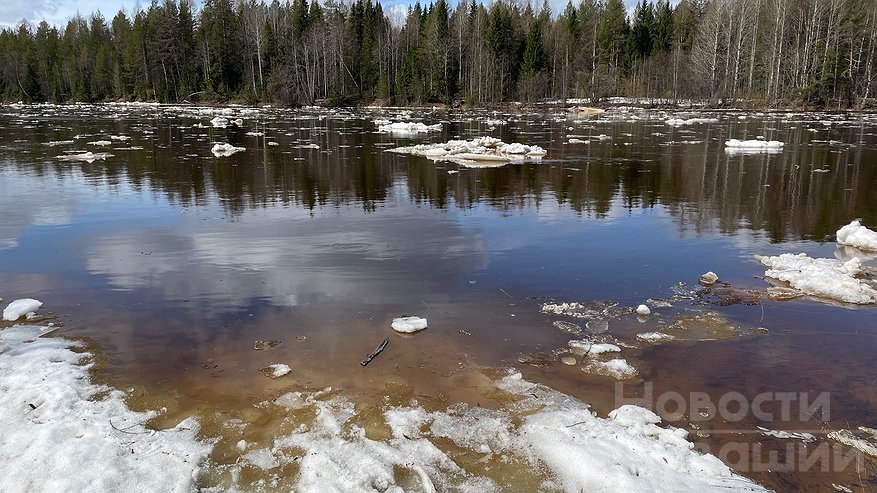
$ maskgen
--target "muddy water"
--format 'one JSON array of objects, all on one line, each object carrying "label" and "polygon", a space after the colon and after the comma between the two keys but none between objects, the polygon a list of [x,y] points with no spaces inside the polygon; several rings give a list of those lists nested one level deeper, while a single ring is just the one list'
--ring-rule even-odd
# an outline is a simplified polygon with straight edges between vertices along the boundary
[{"label": "muddy water", "polygon": [[[855,218],[877,226],[877,119],[859,115],[714,113],[717,122],[673,128],[661,112],[610,112],[605,119],[579,120],[546,111],[519,115],[425,113],[414,117],[433,123],[446,120],[443,132],[409,138],[377,133],[371,118],[388,115],[267,110],[245,115],[243,127],[210,128],[210,117],[183,108],[80,107],[3,108],[0,178],[0,297],[37,297],[64,325],[61,334],[93,340],[102,353],[98,378],[130,391],[132,406],[169,409],[154,426],[170,425],[193,413],[204,418],[206,435],[223,436],[213,460],[233,463],[235,435],[223,427],[229,416],[253,423],[247,440],[266,444],[287,425],[257,405],[293,390],[332,389],[357,404],[362,421],[380,437],[380,406],[416,402],[431,410],[459,403],[501,409],[507,402],[490,390],[498,369],[515,366],[528,378],[588,401],[601,416],[619,404],[619,395],[652,385],[656,395],[706,393],[716,402],[731,391],[751,399],[764,392],[830,393],[830,413],[815,419],[698,419],[697,412],[658,409],[671,424],[692,430],[692,441],[767,486],[805,491],[842,484],[867,486],[875,478],[869,461],[863,468],[759,470],[759,459],[722,455],[723,445],[783,449],[788,443],[753,432],[759,427],[816,432],[821,445],[826,430],[877,425],[876,371],[871,363],[877,341],[877,311],[807,300],[746,302],[709,294],[675,301],[643,323],[626,313],[610,319],[607,334],[628,345],[621,353],[640,373],[620,390],[614,379],[588,374],[557,359],[573,336],[554,327],[553,321],[585,322],[539,311],[545,302],[606,300],[628,308],[652,298],[671,300],[680,281],[695,291],[699,275],[712,269],[734,290],[764,290],[763,270],[751,256],[795,252],[834,257],[833,231]],[[477,170],[385,152],[390,147],[484,135],[542,146],[549,151],[543,162]],[[701,338],[722,340],[653,346],[636,343],[635,334],[707,312],[724,321]],[[723,140],[758,136],[787,142],[780,154],[735,155],[724,152]],[[410,314],[428,317],[430,329],[414,336],[396,335],[388,327],[393,317]],[[57,156],[87,150],[114,155],[92,163],[64,162]],[[289,363],[293,375],[274,381],[259,371],[273,363]],[[231,157],[214,158],[209,149],[217,141],[247,148]],[[386,336],[388,348],[365,369],[358,363]],[[281,341],[275,348],[254,351],[256,341]],[[509,120],[493,129],[482,121],[486,118]],[[570,134],[590,144],[567,144]],[[522,487],[534,478],[509,480]]]}]

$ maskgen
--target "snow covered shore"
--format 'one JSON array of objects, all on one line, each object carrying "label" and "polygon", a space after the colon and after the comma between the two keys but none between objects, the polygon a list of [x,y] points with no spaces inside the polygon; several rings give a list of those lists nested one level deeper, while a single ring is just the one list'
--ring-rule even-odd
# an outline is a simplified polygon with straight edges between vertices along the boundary
[{"label": "snow covered shore", "polygon": [[[519,372],[511,371],[495,382],[497,390],[515,397],[506,409],[494,410],[455,405],[445,411],[428,411],[414,402],[403,407],[387,407],[382,417],[391,434],[386,439],[370,439],[358,423],[356,405],[331,389],[309,393],[291,392],[265,404],[274,413],[290,413],[290,420],[297,410],[313,409],[315,418],[301,423],[290,434],[273,437],[268,447],[239,442],[240,457],[227,480],[236,483],[242,467],[268,471],[286,465],[295,471],[288,479],[297,491],[400,491],[415,484],[424,491],[459,489],[471,491],[500,491],[508,487],[501,476],[469,473],[460,460],[513,461],[538,473],[546,490],[659,492],[696,491],[767,491],[733,472],[716,457],[697,452],[683,430],[658,426],[661,418],[645,408],[628,405],[611,412],[607,418],[597,417],[584,403],[550,388],[524,380]],[[42,337],[50,328],[20,325],[0,330],[0,413],[0,460],[5,474],[0,476],[0,490],[131,491],[194,491],[199,477],[210,467],[204,464],[213,446],[197,437],[198,422],[191,417],[170,430],[154,431],[143,424],[157,413],[131,411],[124,402],[123,393],[90,382],[91,355],[80,351],[79,343],[62,338]],[[249,484],[221,484],[220,489],[249,489]]]},{"label": "snow covered shore", "polygon": [[81,345],[68,339],[40,336],[53,329],[37,326],[18,325],[0,330],[0,434],[0,491],[192,491],[204,461],[212,446],[197,439],[198,422],[190,417],[171,429],[158,431],[148,429],[144,423],[155,416],[156,412],[134,412],[125,405],[122,392],[92,383],[90,378],[91,354],[81,351]]}]

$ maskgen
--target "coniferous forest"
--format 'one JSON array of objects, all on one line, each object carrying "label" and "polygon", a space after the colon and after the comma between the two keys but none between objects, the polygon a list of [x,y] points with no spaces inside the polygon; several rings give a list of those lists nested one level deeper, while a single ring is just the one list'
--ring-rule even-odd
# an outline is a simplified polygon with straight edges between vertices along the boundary
[{"label": "coniferous forest", "polygon": [[845,108],[871,103],[877,92],[877,2],[870,0],[683,0],[674,6],[668,0],[642,1],[629,17],[622,0],[586,0],[570,4],[561,12],[523,2],[496,0],[486,4],[461,0],[454,8],[445,0],[415,5],[397,17],[370,0],[349,3],[336,0],[274,0],[269,4],[247,0],[207,0],[198,12],[188,0],[167,0],[130,13],[119,11],[109,20],[99,12],[73,18],[64,26],[20,24],[0,31],[0,97],[6,101],[97,102],[114,100],[268,103],[298,106],[318,102],[340,105],[378,102],[395,104],[532,102],[547,99],[589,98],[595,102],[610,96],[705,100],[717,105],[743,100],[769,106],[804,105]]}]

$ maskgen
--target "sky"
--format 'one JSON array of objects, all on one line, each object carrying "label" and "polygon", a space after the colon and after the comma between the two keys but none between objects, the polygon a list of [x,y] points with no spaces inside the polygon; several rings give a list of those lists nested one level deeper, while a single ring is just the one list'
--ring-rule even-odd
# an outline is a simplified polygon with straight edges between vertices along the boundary
[{"label": "sky", "polygon": [[[90,13],[99,10],[108,21],[122,8],[128,12],[132,11],[136,0],[0,0],[0,26],[16,26],[23,18],[36,26],[42,19],[52,24],[62,26],[78,12],[87,17]],[[385,9],[397,5],[406,5],[415,1],[397,0],[382,0]],[[556,14],[560,12],[566,4],[568,0],[548,0]],[[631,9],[638,0],[625,0],[625,4]],[[149,5],[150,0],[142,0],[139,5],[145,7]],[[541,0],[536,0],[533,4],[541,6]],[[429,0],[421,0],[421,3],[428,3]],[[195,5],[200,5],[201,1],[195,1]]]}]

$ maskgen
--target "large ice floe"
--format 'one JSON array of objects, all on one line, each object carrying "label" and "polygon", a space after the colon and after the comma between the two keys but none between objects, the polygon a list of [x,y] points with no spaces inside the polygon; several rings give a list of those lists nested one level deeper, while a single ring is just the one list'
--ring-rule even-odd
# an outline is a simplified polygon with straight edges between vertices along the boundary
[{"label": "large ice floe", "polygon": [[237,147],[227,143],[217,143],[212,147],[211,151],[215,157],[226,157],[231,155],[245,150],[246,149],[242,147]]},{"label": "large ice floe", "polygon": [[860,278],[862,271],[862,261],[858,258],[853,258],[847,261],[823,258],[811,258],[803,253],[797,254],[786,253],[776,256],[756,256],[755,258],[768,268],[764,276],[786,282],[792,287],[808,295],[841,302],[857,304],[870,304],[877,303],[877,289],[865,280]]},{"label": "large ice floe", "polygon": [[542,158],[546,153],[544,149],[535,145],[528,145],[517,143],[506,143],[493,137],[486,136],[468,140],[452,140],[445,143],[431,144],[426,144],[390,149],[391,152],[421,156],[436,160],[447,160],[456,162],[467,167],[482,167],[501,166],[513,161],[537,160]]},{"label": "large ice floe", "polygon": [[[240,471],[245,467],[264,468],[267,472],[294,467],[294,475],[282,474],[276,487],[298,491],[392,492],[413,491],[473,491],[484,492],[524,490],[556,491],[631,492],[720,492],[768,491],[732,471],[715,456],[697,453],[684,430],[659,426],[660,418],[650,410],[632,405],[622,406],[601,419],[584,403],[547,387],[524,380],[521,374],[512,370],[495,382],[498,391],[512,402],[500,411],[457,404],[443,411],[428,411],[415,402],[398,407],[388,405],[374,418],[383,424],[365,424],[353,404],[331,388],[309,393],[291,392],[267,404],[272,411],[297,416],[313,416],[286,436],[275,437],[269,445],[244,444],[241,461],[231,466],[230,478],[244,478]],[[529,487],[519,485],[510,470],[519,471],[522,479],[536,484]],[[230,487],[246,489],[249,484],[235,484]],[[375,427],[388,429],[374,436]]]},{"label": "large ice floe", "polygon": [[442,131],[442,124],[427,125],[421,122],[394,122],[387,120],[375,120],[375,124],[378,125],[378,130],[381,132],[404,136],[411,136],[423,133]]},{"label": "large ice floe", "polygon": [[168,430],[151,430],[143,424],[155,416],[156,412],[134,412],[126,406],[122,392],[92,383],[90,379],[91,357],[77,342],[66,339],[40,336],[51,330],[43,327],[19,325],[0,330],[0,425],[0,470],[0,491],[193,491],[202,466],[212,446],[197,439],[199,423],[190,417]]},{"label": "large ice floe", "polygon": [[837,243],[841,245],[854,247],[863,250],[868,251],[877,252],[877,232],[871,230],[864,226],[862,226],[858,220],[854,220],[849,224],[840,228],[837,232]]},{"label": "large ice floe", "polygon": [[727,153],[777,153],[782,151],[784,147],[784,143],[780,141],[756,140],[746,140],[730,139],[725,142],[725,149]]},{"label": "large ice floe", "polygon": [[58,156],[59,159],[67,161],[79,161],[91,163],[97,160],[104,160],[110,157],[113,157],[113,154],[108,153],[104,152],[96,153],[90,151],[83,153],[71,154],[67,154]]}]

